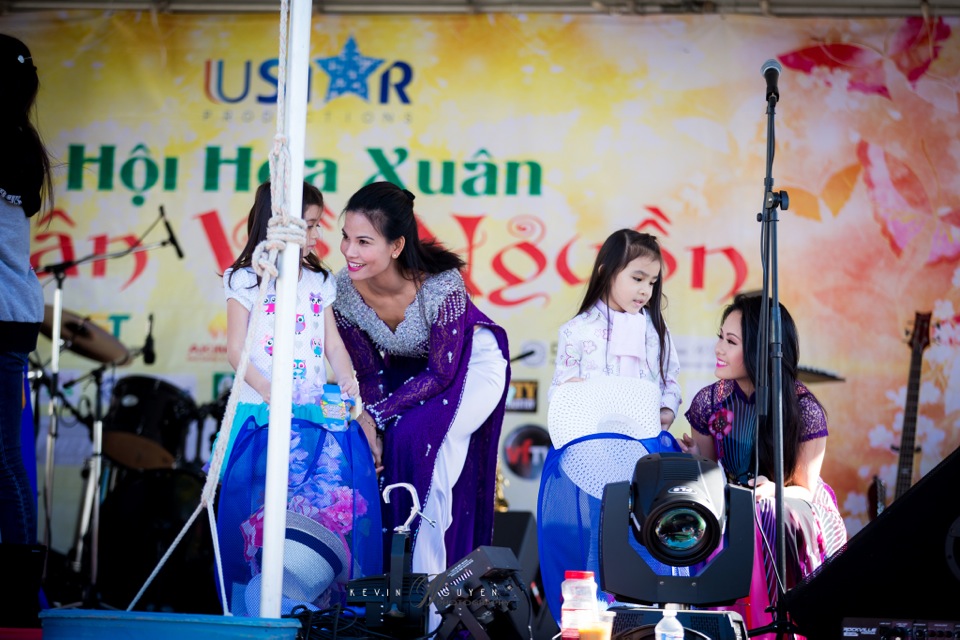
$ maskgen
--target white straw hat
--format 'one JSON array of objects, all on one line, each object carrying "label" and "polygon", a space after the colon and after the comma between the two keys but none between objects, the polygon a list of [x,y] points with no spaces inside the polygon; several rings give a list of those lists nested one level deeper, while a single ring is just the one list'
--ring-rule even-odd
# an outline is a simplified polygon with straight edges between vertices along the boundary
[{"label": "white straw hat", "polygon": [[284,596],[296,600],[311,601],[315,599],[335,581],[346,582],[349,567],[343,541],[334,533],[314,520],[299,513],[287,511],[286,536],[284,548],[284,569],[283,592]]},{"label": "white straw hat", "polygon": [[560,448],[570,441],[583,436],[598,433],[617,433],[638,439],[655,437],[661,432],[660,415],[661,392],[657,384],[649,380],[631,377],[611,376],[600,376],[580,382],[568,382],[557,387],[551,398],[548,411],[548,428],[554,447]]},{"label": "white straw hat", "polygon": [[577,438],[597,434],[618,434],[628,436],[630,440],[600,437],[572,445],[563,452],[560,462],[561,469],[579,488],[597,499],[601,499],[604,487],[611,482],[631,481],[637,460],[650,452],[638,440],[655,437],[661,433],[660,414],[660,388],[651,381],[638,378],[614,376],[601,376],[580,382],[564,383],[553,392],[548,411],[548,428],[554,448],[560,449]]},{"label": "white straw hat", "polygon": [[[347,582],[349,568],[343,541],[330,530],[314,520],[299,513],[287,511],[286,530],[284,545],[284,565],[282,591],[284,606],[298,604],[309,605],[335,582]],[[245,604],[249,615],[257,615],[259,609],[262,573],[252,578],[245,591]]]}]

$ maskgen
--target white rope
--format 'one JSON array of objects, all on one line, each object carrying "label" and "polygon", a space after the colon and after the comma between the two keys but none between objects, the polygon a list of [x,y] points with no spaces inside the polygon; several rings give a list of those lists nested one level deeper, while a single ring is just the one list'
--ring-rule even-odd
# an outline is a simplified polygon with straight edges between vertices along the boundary
[{"label": "white rope", "polygon": [[[287,137],[283,134],[286,115],[285,91],[286,85],[286,67],[289,12],[289,0],[282,0],[280,14],[277,108],[277,130],[270,155],[272,216],[268,223],[267,239],[256,246],[251,257],[251,266],[260,278],[259,299],[264,299],[270,283],[278,277],[277,258],[289,242],[305,248],[307,239],[306,224],[300,217],[290,217],[288,197],[290,176],[290,154]],[[253,332],[248,330],[215,447],[211,457],[207,477],[201,493],[200,502],[186,523],[126,610],[131,611],[143,595],[192,525],[202,509],[206,509],[212,536],[216,566],[224,615],[231,616],[227,602],[215,516],[213,509],[216,492],[239,400],[238,389],[245,378],[253,339]],[[256,326],[264,306],[256,304],[247,326]]]}]

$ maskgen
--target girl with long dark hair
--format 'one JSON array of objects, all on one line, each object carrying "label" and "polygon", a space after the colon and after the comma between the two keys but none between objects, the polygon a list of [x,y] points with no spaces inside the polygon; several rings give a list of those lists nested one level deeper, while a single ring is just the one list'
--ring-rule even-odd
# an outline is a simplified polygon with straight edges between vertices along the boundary
[{"label": "girl with long dark hair", "polygon": [[[296,292],[293,344],[291,430],[287,508],[287,540],[285,550],[282,613],[289,613],[296,605],[316,610],[344,604],[347,580],[381,573],[379,500],[375,466],[370,446],[357,422],[345,422],[340,399],[357,398],[359,391],[351,361],[337,330],[331,309],[337,293],[333,278],[314,253],[324,204],[320,190],[304,181],[302,204],[308,247],[302,252]],[[239,394],[223,469],[217,520],[224,578],[229,605],[236,615],[259,616],[267,435],[270,416],[274,337],[276,333],[276,285],[271,281],[264,296],[260,297],[261,278],[250,265],[256,246],[266,239],[272,212],[271,183],[260,184],[247,219],[248,239],[238,258],[223,274],[227,311],[227,359],[237,369],[249,331],[254,335],[245,377],[235,392]],[[309,535],[313,555],[289,537],[291,528]],[[326,386],[328,362],[339,389]]]}]

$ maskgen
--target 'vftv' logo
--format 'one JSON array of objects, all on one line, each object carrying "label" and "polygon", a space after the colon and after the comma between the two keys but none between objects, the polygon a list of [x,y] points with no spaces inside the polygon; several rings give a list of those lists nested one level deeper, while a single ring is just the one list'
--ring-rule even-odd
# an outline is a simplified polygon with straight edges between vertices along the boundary
[{"label": "'vftv' logo", "polygon": [[[317,58],[311,61],[330,78],[324,101],[329,102],[339,97],[352,94],[370,102],[370,82],[374,82],[375,97],[378,103],[384,105],[394,101],[404,104],[410,104],[407,88],[413,78],[413,69],[408,62],[397,60],[385,67],[386,60],[362,55],[352,35],[340,53],[333,57]],[[257,104],[275,104],[277,99],[277,57],[259,62],[255,78],[253,71],[255,61],[247,60],[242,63],[242,69],[235,67],[228,68],[224,60],[207,60],[205,64],[204,88],[207,98],[214,103],[236,104],[248,99],[253,92]],[[308,72],[307,100],[311,103],[314,67],[311,63]]]}]

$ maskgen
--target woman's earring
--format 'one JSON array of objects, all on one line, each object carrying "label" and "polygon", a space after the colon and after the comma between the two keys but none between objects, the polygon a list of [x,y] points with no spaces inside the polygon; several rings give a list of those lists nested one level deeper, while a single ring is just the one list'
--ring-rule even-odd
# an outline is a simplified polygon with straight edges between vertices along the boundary
[{"label": "woman's earring", "polygon": [[398,257],[398,254],[392,254],[392,258],[395,259]]}]

